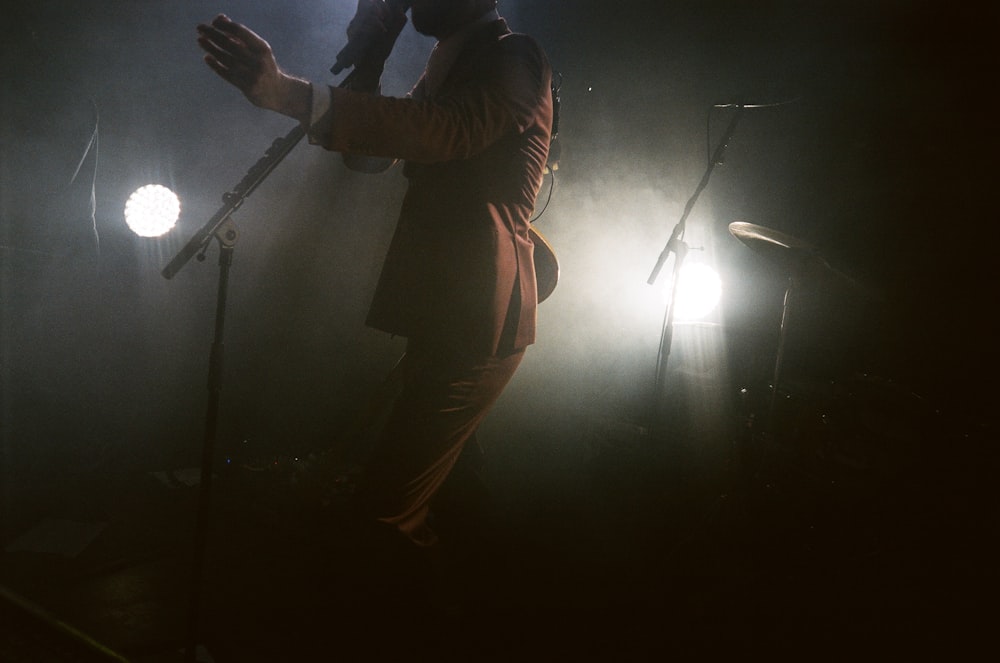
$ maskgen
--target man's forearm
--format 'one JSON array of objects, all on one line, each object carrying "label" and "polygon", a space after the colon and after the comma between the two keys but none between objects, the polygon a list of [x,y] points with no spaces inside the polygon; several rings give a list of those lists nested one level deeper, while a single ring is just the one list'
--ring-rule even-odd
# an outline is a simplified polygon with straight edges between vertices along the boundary
[{"label": "man's forearm", "polygon": [[285,75],[282,82],[282,90],[264,107],[296,119],[306,127],[310,125],[312,113],[312,85],[307,81],[296,77]]}]

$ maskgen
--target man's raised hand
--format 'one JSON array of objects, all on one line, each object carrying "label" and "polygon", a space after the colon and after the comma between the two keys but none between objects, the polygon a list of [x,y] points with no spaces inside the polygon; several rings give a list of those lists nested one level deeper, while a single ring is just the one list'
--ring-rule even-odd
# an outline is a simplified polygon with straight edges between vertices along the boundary
[{"label": "man's raised hand", "polygon": [[205,52],[204,60],[219,76],[239,89],[254,105],[288,115],[308,123],[311,107],[311,87],[308,82],[289,75],[282,71],[278,65],[268,42],[248,28],[220,14],[211,23],[198,25],[198,44]]}]

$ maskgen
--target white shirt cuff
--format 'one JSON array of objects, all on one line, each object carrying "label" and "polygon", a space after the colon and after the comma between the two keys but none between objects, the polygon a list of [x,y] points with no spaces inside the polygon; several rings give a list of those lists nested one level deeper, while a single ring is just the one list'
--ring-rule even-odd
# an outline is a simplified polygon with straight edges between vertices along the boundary
[{"label": "white shirt cuff", "polygon": [[331,93],[329,87],[325,85],[318,85],[311,83],[313,92],[312,97],[312,108],[310,122],[310,127],[315,126],[326,114],[329,110],[331,105]]}]

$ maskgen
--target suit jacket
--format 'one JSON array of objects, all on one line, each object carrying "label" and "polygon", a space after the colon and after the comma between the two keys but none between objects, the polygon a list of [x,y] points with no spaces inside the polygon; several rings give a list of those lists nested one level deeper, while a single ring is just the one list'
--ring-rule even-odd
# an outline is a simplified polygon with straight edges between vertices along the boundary
[{"label": "suit jacket", "polygon": [[529,223],[546,164],[552,126],[551,70],[542,49],[528,36],[512,33],[502,19],[483,26],[470,38],[437,93],[426,97],[422,77],[410,98],[398,99],[333,88],[330,113],[309,132],[312,140],[330,149],[354,154],[405,159],[408,188],[367,319],[369,326],[413,339],[490,355],[534,343],[537,296]]}]

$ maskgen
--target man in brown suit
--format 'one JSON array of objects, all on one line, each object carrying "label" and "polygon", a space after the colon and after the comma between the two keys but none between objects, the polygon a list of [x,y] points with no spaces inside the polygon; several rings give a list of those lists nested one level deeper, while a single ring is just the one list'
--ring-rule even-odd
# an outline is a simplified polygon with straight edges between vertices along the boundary
[{"label": "man in brown suit", "polygon": [[[518,367],[526,347],[534,342],[537,296],[530,219],[546,163],[552,128],[551,71],[542,49],[528,36],[512,33],[496,11],[496,0],[359,0],[358,12],[348,31],[352,43],[362,44],[349,89],[314,85],[281,71],[266,41],[223,15],[198,29],[207,64],[257,105],[293,117],[307,127],[310,142],[349,155],[348,165],[376,158],[404,159],[408,188],[367,320],[368,325],[408,339],[407,352],[401,363],[402,388],[366,473],[361,496],[366,513],[424,547],[437,542],[427,523],[428,507],[467,443]],[[405,22],[407,4],[416,30],[438,39],[424,74],[406,99],[378,96],[378,82],[384,62]]]}]

